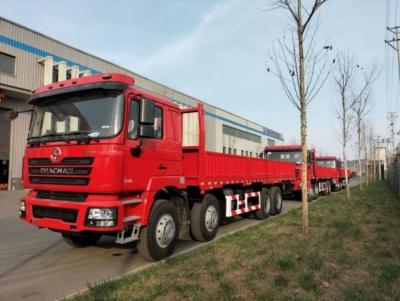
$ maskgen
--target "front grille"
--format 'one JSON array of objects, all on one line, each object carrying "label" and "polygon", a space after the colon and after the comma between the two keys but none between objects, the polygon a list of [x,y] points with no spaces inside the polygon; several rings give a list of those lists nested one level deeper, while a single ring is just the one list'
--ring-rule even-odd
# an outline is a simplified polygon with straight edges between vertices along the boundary
[{"label": "front grille", "polygon": [[89,175],[92,168],[88,167],[30,167],[29,169],[29,173],[35,175]]},{"label": "front grille", "polygon": [[56,163],[52,162],[49,158],[37,158],[29,159],[29,164],[32,165],[89,165],[93,163],[94,158],[92,157],[66,157],[60,162]]},{"label": "front grille", "polygon": [[81,202],[85,202],[87,195],[86,193],[67,192],[51,191],[38,191],[37,196],[37,198],[43,199],[58,200],[62,201]]},{"label": "front grille", "polygon": [[76,222],[77,216],[78,211],[74,209],[54,208],[52,207],[38,206],[33,206],[33,214],[34,218],[50,218],[57,219],[61,220],[65,222],[74,223]]},{"label": "front grille", "polygon": [[36,184],[49,184],[70,185],[77,185],[81,186],[88,185],[89,181],[89,178],[82,178],[62,177],[38,177],[32,176],[29,178],[31,183]]},{"label": "front grille", "polygon": [[94,160],[94,157],[66,157],[60,162],[54,163],[48,158],[33,158],[29,159],[29,179],[32,184],[42,184],[65,185],[71,185],[84,186],[89,184],[89,176],[92,170],[91,166]]}]

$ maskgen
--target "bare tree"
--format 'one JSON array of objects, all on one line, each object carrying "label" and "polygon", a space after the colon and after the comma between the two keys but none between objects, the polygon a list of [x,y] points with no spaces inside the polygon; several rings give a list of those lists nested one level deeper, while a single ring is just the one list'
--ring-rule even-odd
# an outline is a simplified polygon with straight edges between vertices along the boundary
[{"label": "bare tree", "polygon": [[[349,136],[349,131],[353,117],[355,117],[357,132],[357,141],[358,163],[360,172],[361,174],[361,139],[362,123],[371,103],[371,85],[377,78],[377,69],[375,65],[369,70],[364,70],[360,65],[355,63],[355,59],[347,53],[341,53],[338,57],[333,78],[334,85],[339,95],[338,99],[339,103],[337,111],[340,122],[341,130],[341,138],[344,166],[347,172],[347,158],[346,149]],[[350,199],[350,191],[348,183],[348,176],[346,171],[345,174],[347,199]],[[362,72],[362,80],[360,80],[360,72]],[[360,190],[362,187],[360,183]]]},{"label": "bare tree", "polygon": [[354,58],[345,53],[341,53],[337,59],[333,78],[334,86],[339,96],[339,104],[337,107],[337,113],[340,124],[341,137],[339,139],[342,145],[342,151],[345,173],[345,180],[347,196],[347,199],[350,199],[350,192],[348,183],[347,166],[347,155],[346,151],[349,138],[349,132],[351,124],[352,116],[351,108],[354,106],[354,98],[351,97],[352,86],[354,81]]},{"label": "bare tree", "polygon": [[308,197],[307,168],[308,147],[307,146],[307,106],[317,95],[328,77],[330,63],[326,50],[331,50],[333,46],[327,46],[318,48],[315,41],[316,33],[318,26],[312,28],[310,24],[317,11],[327,0],[313,0],[311,6],[303,5],[302,0],[272,0],[273,9],[282,9],[286,11],[292,23],[289,29],[289,37],[280,38],[274,46],[270,58],[272,60],[274,68],[267,67],[267,71],[273,73],[280,81],[284,91],[291,102],[300,112],[300,128],[302,151],[302,205],[303,233],[308,235]]},{"label": "bare tree", "polygon": [[368,187],[369,183],[369,160],[370,158],[368,154],[368,136],[367,131],[368,133],[369,125],[366,123],[368,122],[364,120],[363,122],[362,129],[362,143],[364,154],[365,176],[366,180],[366,184]]},{"label": "bare tree", "polygon": [[[358,167],[361,177],[362,175],[362,171],[361,152],[363,148],[362,142],[363,128],[363,120],[368,110],[368,106],[370,105],[372,98],[369,90],[368,90],[356,100],[355,98],[354,104],[352,108],[355,118],[355,124],[357,131],[357,149]],[[361,180],[359,187],[361,191],[363,184]]]}]

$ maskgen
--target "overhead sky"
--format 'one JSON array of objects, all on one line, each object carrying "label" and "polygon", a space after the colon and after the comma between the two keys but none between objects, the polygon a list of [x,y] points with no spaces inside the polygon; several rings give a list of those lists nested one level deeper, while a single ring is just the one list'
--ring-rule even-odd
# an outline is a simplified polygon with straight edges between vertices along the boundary
[{"label": "overhead sky", "polygon": [[[28,1],[0,0],[0,12],[2,16],[80,49],[115,63],[164,84],[283,133],[287,143],[300,141],[299,113],[286,97],[278,80],[270,73],[266,72],[268,55],[274,42],[285,34],[290,20],[282,10],[267,11],[269,0],[213,0],[191,1],[186,0],[110,1]],[[400,110],[397,68],[394,51],[384,44],[384,38],[390,36],[386,31],[386,24],[397,21],[397,0],[330,0],[320,9],[318,38],[315,42],[316,47],[322,47],[328,44],[333,46],[333,52],[347,51],[355,56],[359,65],[368,67],[376,62],[381,73],[374,85],[374,105],[367,118],[381,137],[388,137],[389,133],[386,116],[388,110]],[[341,155],[341,147],[338,138],[338,120],[333,106],[338,99],[330,79],[318,96],[310,105],[308,113],[309,143],[323,154]],[[355,145],[352,141],[348,151],[354,156]]]}]

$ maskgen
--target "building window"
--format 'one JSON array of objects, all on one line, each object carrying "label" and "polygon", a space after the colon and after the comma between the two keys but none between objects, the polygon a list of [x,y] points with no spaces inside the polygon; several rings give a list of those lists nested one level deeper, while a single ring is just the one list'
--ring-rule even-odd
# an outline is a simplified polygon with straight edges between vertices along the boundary
[{"label": "building window", "polygon": [[228,149],[228,152],[230,155],[232,150],[230,146]]},{"label": "building window", "polygon": [[274,146],[275,144],[275,140],[271,139],[268,139],[267,142],[268,146]]},{"label": "building window", "polygon": [[53,66],[52,79],[52,83],[54,83],[58,82],[58,66]]},{"label": "building window", "polygon": [[236,155],[237,153],[237,151],[235,147],[233,150],[233,154]]},{"label": "building window", "polygon": [[223,133],[231,136],[247,140],[259,143],[261,143],[261,136],[250,133],[231,127],[224,124],[223,127]]},{"label": "building window", "polygon": [[245,155],[244,154],[244,150],[241,150],[241,156]]},{"label": "building window", "polygon": [[226,148],[227,147],[223,146],[223,153],[226,153]]},{"label": "building window", "polygon": [[4,53],[0,53],[0,73],[2,73],[8,75],[15,76],[15,56],[12,56]]},{"label": "building window", "polygon": [[71,70],[67,70],[66,75],[66,79],[69,80],[73,77],[72,76]]}]

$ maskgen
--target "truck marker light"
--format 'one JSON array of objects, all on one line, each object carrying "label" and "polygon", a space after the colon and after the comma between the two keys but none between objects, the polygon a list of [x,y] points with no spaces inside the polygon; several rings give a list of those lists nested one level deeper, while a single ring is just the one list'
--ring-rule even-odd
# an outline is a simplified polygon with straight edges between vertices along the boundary
[{"label": "truck marker light", "polygon": [[26,218],[26,206],[25,201],[21,200],[20,203],[20,217],[22,218]]}]

